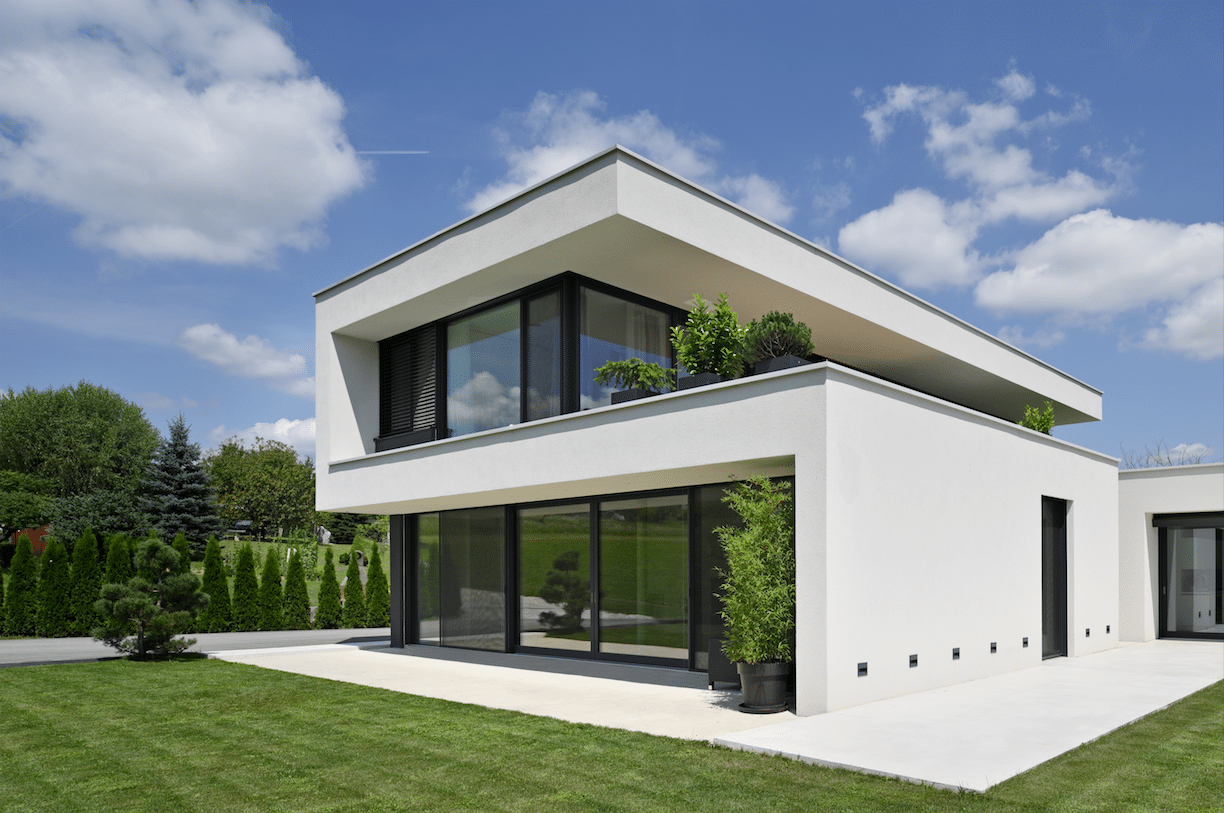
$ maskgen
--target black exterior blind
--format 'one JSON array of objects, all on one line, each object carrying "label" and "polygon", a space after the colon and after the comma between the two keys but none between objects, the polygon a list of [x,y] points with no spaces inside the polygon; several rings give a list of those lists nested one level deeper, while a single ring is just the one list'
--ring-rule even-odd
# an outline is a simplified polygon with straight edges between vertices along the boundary
[{"label": "black exterior blind", "polygon": [[380,379],[380,438],[387,438],[391,436],[431,429],[436,425],[437,377],[435,343],[436,330],[432,325],[392,337],[379,343]]}]

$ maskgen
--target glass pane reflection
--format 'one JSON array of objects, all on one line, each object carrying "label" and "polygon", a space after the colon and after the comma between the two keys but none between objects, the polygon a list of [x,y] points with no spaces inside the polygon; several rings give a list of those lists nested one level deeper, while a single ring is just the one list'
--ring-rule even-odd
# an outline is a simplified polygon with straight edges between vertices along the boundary
[{"label": "glass pane reflection", "polygon": [[609,361],[620,361],[635,357],[667,367],[671,367],[670,324],[668,315],[663,312],[583,287],[581,294],[580,323],[580,405],[583,410],[609,404],[614,387],[597,385],[594,380],[594,371]]},{"label": "glass pane reflection", "polygon": [[519,510],[519,575],[520,645],[524,646],[583,651],[590,651],[590,512],[588,503],[570,505],[528,508]]},{"label": "glass pane reflection", "polygon": [[515,301],[451,323],[447,328],[447,424],[453,435],[461,435],[518,423],[520,419],[520,376],[519,325],[520,303]]},{"label": "glass pane reflection", "polygon": [[1168,533],[1166,572],[1169,582],[1167,586],[1166,632],[1224,633],[1224,572],[1224,529],[1210,528],[1169,528]]},{"label": "glass pane reflection", "polygon": [[684,660],[688,658],[687,596],[688,592],[688,502],[686,494],[601,502],[599,506],[600,574],[599,651],[604,653]]}]

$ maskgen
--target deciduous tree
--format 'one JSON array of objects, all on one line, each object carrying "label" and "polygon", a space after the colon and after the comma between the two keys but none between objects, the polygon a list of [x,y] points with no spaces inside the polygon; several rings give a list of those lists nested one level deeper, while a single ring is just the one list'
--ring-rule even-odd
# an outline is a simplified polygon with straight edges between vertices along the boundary
[{"label": "deciduous tree", "polygon": [[0,471],[0,540],[6,539],[16,531],[24,528],[37,527],[46,524],[50,521],[52,504],[52,485],[49,480],[13,471]]},{"label": "deciduous tree", "polygon": [[[141,526],[128,512],[160,438],[139,407],[107,389],[82,381],[77,386],[39,391],[29,387],[20,394],[8,389],[7,397],[0,398],[0,469],[34,476],[50,482],[56,502],[51,518],[54,533],[66,544],[73,544],[87,525],[102,533],[139,530]],[[57,527],[72,517],[80,523],[69,527]],[[62,500],[74,501],[67,508],[57,504]],[[125,527],[117,527],[113,522],[120,521]]]},{"label": "deciduous tree", "polygon": [[287,533],[308,526],[314,512],[314,478],[313,461],[308,457],[299,463],[295,450],[286,444],[257,438],[254,446],[248,449],[239,439],[228,439],[206,462],[215,488],[222,517],[228,527],[240,520],[249,520],[256,538],[281,533]]}]

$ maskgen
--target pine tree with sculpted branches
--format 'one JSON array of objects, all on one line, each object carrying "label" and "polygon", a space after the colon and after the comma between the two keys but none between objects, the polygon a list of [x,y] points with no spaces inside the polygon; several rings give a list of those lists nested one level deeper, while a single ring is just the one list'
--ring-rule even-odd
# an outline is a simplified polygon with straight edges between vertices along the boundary
[{"label": "pine tree with sculpted branches", "polygon": [[209,598],[202,593],[199,580],[194,574],[181,572],[178,553],[154,535],[139,544],[135,558],[136,575],[123,584],[106,584],[95,607],[103,620],[93,632],[95,638],[120,651],[143,657],[147,654],[169,654],[183,651],[196,642],[192,639],[181,639],[174,637],[189,627],[197,612],[207,604]]},{"label": "pine tree with sculpted branches", "polygon": [[310,606],[304,569],[300,553],[294,550],[290,557],[285,580],[283,611],[283,629],[310,629]]}]

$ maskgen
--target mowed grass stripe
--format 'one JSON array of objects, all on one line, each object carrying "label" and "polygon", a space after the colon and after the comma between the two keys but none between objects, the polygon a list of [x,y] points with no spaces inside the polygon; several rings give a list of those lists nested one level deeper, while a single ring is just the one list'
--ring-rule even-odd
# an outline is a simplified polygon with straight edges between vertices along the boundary
[{"label": "mowed grass stripe", "polygon": [[448,702],[216,661],[125,662],[0,669],[0,808],[9,811],[365,811],[436,810],[542,811],[847,810],[857,811],[1032,810],[1218,810],[1224,727],[1224,684],[1218,684],[1181,703],[981,794],[962,794],[687,742]]}]

